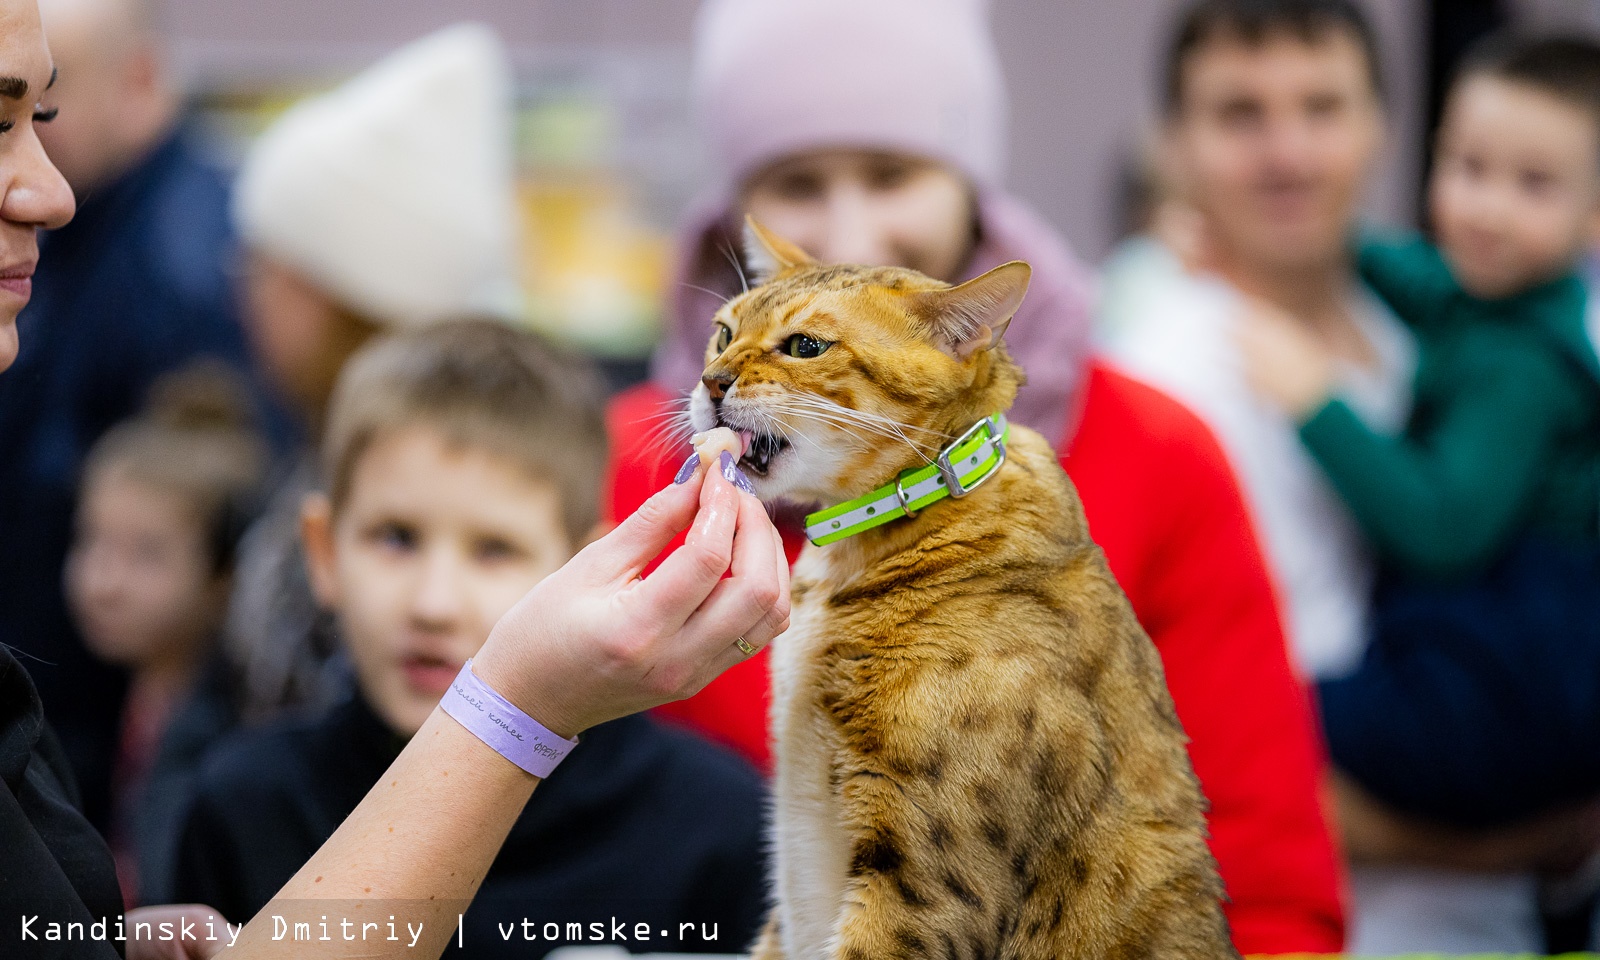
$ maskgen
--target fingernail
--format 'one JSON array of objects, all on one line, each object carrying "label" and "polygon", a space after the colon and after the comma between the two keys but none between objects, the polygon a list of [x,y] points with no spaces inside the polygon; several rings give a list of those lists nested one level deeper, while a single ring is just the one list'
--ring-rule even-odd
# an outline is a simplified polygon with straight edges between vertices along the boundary
[{"label": "fingernail", "polygon": [[732,484],[747,493],[755,495],[753,486],[745,475],[737,466],[735,461],[730,452],[724,450],[719,457],[719,463],[723,476]]},{"label": "fingernail", "polygon": [[679,469],[674,479],[674,483],[680,485],[689,481],[694,475],[700,464],[700,458],[698,453],[692,453]]}]

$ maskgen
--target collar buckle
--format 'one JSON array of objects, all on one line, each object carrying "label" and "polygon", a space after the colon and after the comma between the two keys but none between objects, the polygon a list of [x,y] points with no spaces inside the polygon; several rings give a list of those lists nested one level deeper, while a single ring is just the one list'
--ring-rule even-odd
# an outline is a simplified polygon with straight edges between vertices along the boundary
[{"label": "collar buckle", "polygon": [[896,477],[895,492],[900,508],[908,518],[915,518],[919,512],[910,508],[910,502],[905,489],[905,479],[907,474],[914,471],[907,470]]},{"label": "collar buckle", "polygon": [[[921,502],[923,508],[945,497],[958,498],[965,497],[999,471],[1007,457],[1006,440],[1009,426],[1003,412],[974,423],[953,442],[944,447],[928,465],[901,472],[893,481],[861,497],[806,515],[805,530],[808,539],[817,546],[823,546],[871,529],[901,517],[918,515],[911,505]],[[962,483],[962,477],[970,478],[970,483]]]},{"label": "collar buckle", "polygon": [[[999,472],[1007,457],[1004,433],[996,424],[997,417],[992,416],[978,421],[959,437],[941,450],[934,460],[950,497],[956,499],[964,497],[981,486]],[[984,429],[989,430],[989,440],[994,447],[997,459],[993,468],[979,477],[969,486],[963,486],[960,474],[949,458]]]}]

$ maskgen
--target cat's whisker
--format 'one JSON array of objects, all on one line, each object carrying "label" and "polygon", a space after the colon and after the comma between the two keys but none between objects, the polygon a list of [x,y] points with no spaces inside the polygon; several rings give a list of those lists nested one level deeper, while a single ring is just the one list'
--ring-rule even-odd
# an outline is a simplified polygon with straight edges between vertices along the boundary
[{"label": "cat's whisker", "polygon": [[765,413],[767,419],[783,436],[786,441],[793,445],[797,438],[806,442],[820,451],[821,446],[813,439],[791,425],[784,424],[780,418]]},{"label": "cat's whisker", "polygon": [[902,422],[881,414],[852,409],[814,394],[799,393],[786,398],[805,403],[819,405],[852,417],[870,420],[911,432],[924,433],[946,440],[951,439],[950,435],[943,432]]},{"label": "cat's whisker", "polygon": [[656,412],[646,415],[644,419],[651,419],[659,417],[676,415],[687,411],[688,405],[691,400],[691,394],[687,392],[681,396],[668,400],[662,401],[656,404]]},{"label": "cat's whisker", "polygon": [[820,403],[814,400],[802,401],[801,405],[861,424],[903,440],[921,450],[920,444],[911,441],[907,433],[908,430],[932,439],[925,441],[931,446],[943,445],[939,442],[947,439],[947,435],[940,432],[899,422],[892,419],[878,415],[867,414],[824,401]]},{"label": "cat's whisker", "polygon": [[921,444],[910,439],[899,426],[893,423],[879,423],[872,421],[852,420],[858,425],[873,432],[890,439],[896,439],[908,446],[922,459],[931,465],[933,461]]},{"label": "cat's whisker", "polygon": [[681,410],[671,410],[653,414],[649,414],[639,418],[639,422],[649,422],[665,420],[677,420],[682,418],[687,415],[687,411]]},{"label": "cat's whisker", "polygon": [[744,271],[736,253],[724,244],[719,244],[718,249],[734,268],[740,280],[742,292],[748,293],[749,285]]},{"label": "cat's whisker", "polygon": [[882,425],[845,416],[836,411],[811,409],[813,410],[790,408],[788,412],[814,420],[839,425],[849,425],[859,427],[873,434],[889,439],[899,440],[903,442],[910,442],[906,437]]},{"label": "cat's whisker", "polygon": [[642,439],[641,444],[644,448],[667,448],[679,446],[690,438],[695,431],[689,406],[689,396],[663,403],[664,410],[640,418],[645,421],[657,421]]},{"label": "cat's whisker", "polygon": [[705,293],[718,299],[720,303],[725,304],[731,300],[733,296],[723,294],[711,289],[684,281],[681,285],[690,289]]},{"label": "cat's whisker", "polygon": [[666,419],[653,425],[640,436],[634,445],[637,450],[648,450],[666,445],[666,438],[677,430],[678,422],[673,419]]},{"label": "cat's whisker", "polygon": [[[847,430],[847,425],[858,427],[883,438],[904,443],[926,463],[932,464],[933,460],[920,445],[912,441],[893,420],[883,421],[853,416],[857,411],[823,401],[819,403],[796,403],[789,407],[789,412],[821,422],[826,422],[859,438],[859,434]],[[786,397],[776,401],[781,405],[782,401],[798,399],[797,397]]]},{"label": "cat's whisker", "polygon": [[641,441],[640,446],[645,449],[654,449],[665,454],[686,443],[694,431],[683,427],[669,424],[659,426],[646,435]]},{"label": "cat's whisker", "polygon": [[[858,449],[871,449],[874,445],[871,440],[852,429],[850,425],[842,422],[831,420],[817,414],[798,411],[790,411],[789,415],[802,419],[808,419],[829,425],[853,438]],[[890,435],[879,432],[878,435],[890,439],[897,439]]]}]

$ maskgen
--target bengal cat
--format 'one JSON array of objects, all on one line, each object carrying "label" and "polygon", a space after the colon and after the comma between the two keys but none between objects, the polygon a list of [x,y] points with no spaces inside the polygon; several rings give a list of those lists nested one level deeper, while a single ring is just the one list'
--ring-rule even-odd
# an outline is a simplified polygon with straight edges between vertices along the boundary
[{"label": "bengal cat", "polygon": [[[1204,806],[1156,652],[1088,533],[1080,501],[1043,437],[1013,425],[1002,464],[982,487],[825,546],[808,546],[794,570],[792,628],[772,644],[775,757],[775,906],[754,958],[1009,958],[1236,957],[1219,904],[1223,890],[1205,840]],[[731,427],[742,436],[740,464],[764,500],[825,505],[851,501],[926,463],[971,426],[1009,407],[1024,378],[1001,339],[1030,282],[1030,267],[1016,261],[954,288],[906,269],[823,266],[751,221],[752,257],[765,262],[764,282],[720,308],[702,382],[690,400],[695,428]]]}]

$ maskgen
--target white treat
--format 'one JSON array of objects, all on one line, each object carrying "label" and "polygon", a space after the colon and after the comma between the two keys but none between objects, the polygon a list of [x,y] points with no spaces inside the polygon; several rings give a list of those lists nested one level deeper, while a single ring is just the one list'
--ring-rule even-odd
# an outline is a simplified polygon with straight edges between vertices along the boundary
[{"label": "white treat", "polygon": [[742,456],[744,448],[743,438],[735,431],[726,427],[719,427],[694,435],[691,441],[703,464],[710,464],[725,450],[736,459]]}]

